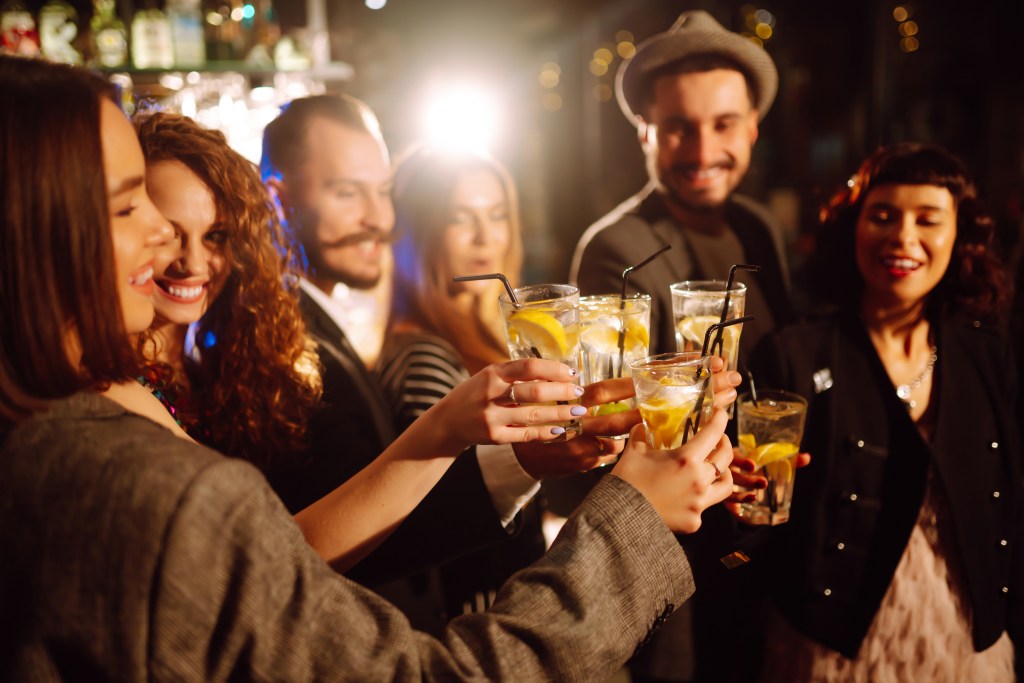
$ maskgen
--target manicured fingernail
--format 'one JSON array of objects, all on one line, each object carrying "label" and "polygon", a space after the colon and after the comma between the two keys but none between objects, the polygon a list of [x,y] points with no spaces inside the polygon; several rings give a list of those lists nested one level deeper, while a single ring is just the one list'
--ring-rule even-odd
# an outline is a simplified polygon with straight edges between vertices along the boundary
[{"label": "manicured fingernail", "polygon": [[577,376],[578,375],[578,371],[572,368],[568,368],[569,375],[573,377]]},{"label": "manicured fingernail", "polygon": [[564,434],[565,430],[564,428],[559,426],[556,426],[551,428],[550,432],[554,435],[559,435]]},{"label": "manicured fingernail", "polygon": [[574,392],[577,397],[582,396],[585,392],[585,390],[581,387],[578,386],[574,388]]},{"label": "manicured fingernail", "polygon": [[587,412],[587,408],[579,405],[571,406],[570,413],[574,416],[584,416]]},{"label": "manicured fingernail", "polygon": [[767,481],[763,479],[756,481],[756,488],[760,489],[764,489],[767,488]]}]

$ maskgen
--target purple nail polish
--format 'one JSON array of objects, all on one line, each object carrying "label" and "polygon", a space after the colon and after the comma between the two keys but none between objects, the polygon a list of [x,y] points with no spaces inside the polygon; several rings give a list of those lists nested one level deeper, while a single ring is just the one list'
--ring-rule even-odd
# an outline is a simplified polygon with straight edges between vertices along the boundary
[{"label": "purple nail polish", "polygon": [[557,426],[556,427],[552,427],[550,431],[552,435],[560,435],[565,433],[565,429],[563,427]]},{"label": "purple nail polish", "polygon": [[574,388],[574,392],[577,397],[582,396],[585,392],[585,390],[581,387],[578,386]]},{"label": "purple nail polish", "polygon": [[571,406],[570,413],[574,416],[584,416],[587,412],[587,408],[579,405]]}]

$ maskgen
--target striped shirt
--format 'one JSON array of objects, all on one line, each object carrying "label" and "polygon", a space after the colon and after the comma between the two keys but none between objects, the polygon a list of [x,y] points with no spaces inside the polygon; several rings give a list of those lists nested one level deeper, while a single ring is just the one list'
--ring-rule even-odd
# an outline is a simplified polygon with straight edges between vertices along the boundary
[{"label": "striped shirt", "polygon": [[390,404],[399,430],[404,431],[413,421],[447,394],[457,385],[470,377],[454,347],[439,337],[423,332],[404,332],[387,336],[376,370],[381,385]]}]

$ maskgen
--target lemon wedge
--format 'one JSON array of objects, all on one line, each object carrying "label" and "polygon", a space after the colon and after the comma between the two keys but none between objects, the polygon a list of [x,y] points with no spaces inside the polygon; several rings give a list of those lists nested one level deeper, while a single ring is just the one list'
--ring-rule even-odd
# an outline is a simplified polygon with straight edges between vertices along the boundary
[{"label": "lemon wedge", "polygon": [[680,406],[675,405],[661,399],[653,398],[640,405],[640,412],[651,438],[651,447],[661,450],[675,448],[681,445],[683,433],[683,423],[693,410],[695,402],[691,402]]},{"label": "lemon wedge", "polygon": [[790,442],[769,442],[756,447],[753,452],[753,459],[759,468],[777,461],[789,458],[798,452],[798,446]]},{"label": "lemon wedge", "polygon": [[517,334],[523,346],[535,347],[543,358],[558,360],[565,358],[569,351],[569,341],[562,325],[550,314],[535,310],[522,310],[514,313],[509,317],[508,324]]},{"label": "lemon wedge", "polygon": [[[705,336],[709,327],[719,322],[720,318],[716,316],[694,316],[681,319],[678,324],[678,330],[687,348],[691,345],[697,349],[701,349],[704,343]],[[732,350],[737,349],[742,324],[728,326],[722,330],[723,355],[728,358],[732,358]]]},{"label": "lemon wedge", "polygon": [[753,454],[757,446],[755,436],[749,432],[744,434],[739,434],[737,440],[742,450],[747,457],[753,457]]},{"label": "lemon wedge", "polygon": [[[610,354],[617,352],[619,340],[619,331],[610,326],[601,324],[593,324],[585,328],[581,336],[582,343],[599,353]],[[649,344],[649,334],[647,329],[639,322],[629,319],[626,323],[623,344],[623,349],[637,355],[645,355]]]}]

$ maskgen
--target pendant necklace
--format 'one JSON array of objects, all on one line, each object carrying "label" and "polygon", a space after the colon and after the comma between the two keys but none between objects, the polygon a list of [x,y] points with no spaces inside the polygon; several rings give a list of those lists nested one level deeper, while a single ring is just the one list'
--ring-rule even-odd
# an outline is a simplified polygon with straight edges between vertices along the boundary
[{"label": "pendant necklace", "polygon": [[923,370],[912,380],[908,383],[902,384],[896,386],[896,393],[909,412],[917,406],[917,400],[910,399],[910,395],[932,374],[934,366],[937,361],[937,347],[933,345],[930,349],[930,354],[927,362]]}]

